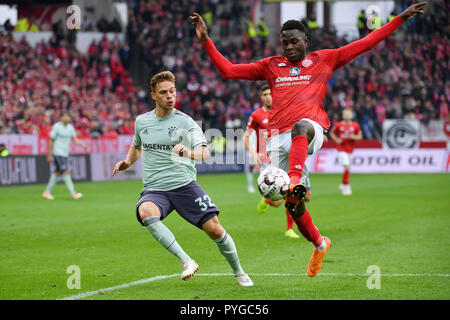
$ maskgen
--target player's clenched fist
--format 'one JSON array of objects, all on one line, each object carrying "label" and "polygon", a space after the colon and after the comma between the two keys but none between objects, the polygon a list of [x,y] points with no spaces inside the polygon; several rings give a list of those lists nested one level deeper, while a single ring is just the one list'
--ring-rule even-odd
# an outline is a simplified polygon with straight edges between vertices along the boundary
[{"label": "player's clenched fist", "polygon": [[113,176],[119,172],[120,171],[126,170],[130,165],[129,163],[124,160],[123,160],[116,163],[113,170],[112,175]]},{"label": "player's clenched fist", "polygon": [[190,153],[191,153],[189,149],[185,146],[181,144],[176,144],[172,150],[172,152],[173,152],[177,154],[181,157],[185,157],[190,158]]}]

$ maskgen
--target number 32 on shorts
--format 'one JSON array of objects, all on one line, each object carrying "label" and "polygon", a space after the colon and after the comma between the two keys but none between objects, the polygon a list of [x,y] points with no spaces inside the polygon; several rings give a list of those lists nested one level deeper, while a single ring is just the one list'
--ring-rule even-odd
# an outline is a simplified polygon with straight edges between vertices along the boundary
[{"label": "number 32 on shorts", "polygon": [[215,207],[215,204],[214,204],[209,196],[205,194],[203,197],[197,197],[199,198],[195,199],[195,203],[196,201],[200,207],[200,210],[203,212],[207,210],[208,208]]}]

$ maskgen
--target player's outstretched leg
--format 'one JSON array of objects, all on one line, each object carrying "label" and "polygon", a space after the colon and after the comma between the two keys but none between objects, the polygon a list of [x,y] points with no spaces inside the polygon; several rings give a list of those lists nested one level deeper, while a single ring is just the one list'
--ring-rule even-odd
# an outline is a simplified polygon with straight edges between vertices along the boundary
[{"label": "player's outstretched leg", "polygon": [[299,182],[296,184],[291,184],[288,196],[285,199],[285,206],[289,213],[292,215],[301,201],[303,201],[304,197],[305,197],[307,190],[306,186]]},{"label": "player's outstretched leg", "polygon": [[325,242],[325,248],[324,248],[320,250],[319,247],[313,250],[313,253],[311,257],[307,268],[307,272],[308,276],[312,277],[316,275],[320,270],[322,266],[324,256],[331,247],[332,244],[330,239],[326,237],[323,237],[323,242]]},{"label": "player's outstretched leg", "polygon": [[292,141],[291,148],[289,151],[289,170],[288,174],[291,181],[291,188],[288,197],[286,197],[286,209],[288,209],[291,214],[300,201],[305,197],[307,187],[300,183],[300,182],[308,153],[308,147],[309,143],[314,137],[315,132],[312,124],[307,121],[299,120],[301,121],[296,122],[292,128],[291,135]]},{"label": "player's outstretched leg", "polygon": [[313,254],[308,265],[307,272],[310,277],[314,276],[319,272],[322,265],[323,257],[331,245],[331,242],[328,238],[322,237],[313,222],[311,216],[305,206],[305,197],[307,190],[306,186],[300,183],[308,152],[309,143],[315,138],[315,128],[308,120],[300,120],[294,124],[291,132],[292,144],[289,153],[289,176],[291,180],[291,185],[290,193],[286,199],[285,205],[294,219],[300,231],[304,237],[315,245],[316,249],[314,249]]},{"label": "player's outstretched leg", "polygon": [[313,222],[310,214],[305,206],[304,200],[302,200],[293,211],[292,215],[297,226],[299,230],[306,239],[314,244],[315,248],[312,255],[307,268],[307,272],[308,276],[312,277],[316,275],[321,269],[324,256],[331,246],[331,241],[327,237],[323,237]]},{"label": "player's outstretched leg", "polygon": [[291,137],[292,141],[288,159],[289,161],[289,170],[288,174],[291,179],[291,184],[297,185],[300,181],[308,153],[309,144],[313,139],[315,134],[315,130],[312,124],[304,119],[294,123],[291,133]]},{"label": "player's outstretched leg", "polygon": [[[283,200],[273,201],[266,199],[263,196],[258,204],[257,209],[258,213],[262,214],[266,212],[269,206],[278,207],[283,203]],[[294,229],[293,231],[294,220],[288,211],[286,210],[287,225],[286,230],[283,235],[288,238],[299,238],[299,235],[295,233]]]},{"label": "player's outstretched leg", "polygon": [[209,237],[215,241],[219,249],[219,250],[226,259],[230,265],[233,271],[233,273],[239,285],[247,287],[253,286],[253,283],[249,276],[245,273],[240,263],[236,247],[234,242],[232,238],[225,230],[221,225],[216,215],[202,225],[202,229],[207,233]]},{"label": "player's outstretched leg", "polygon": [[289,195],[286,199],[286,203],[285,205],[291,214],[300,201],[303,200],[307,190],[305,186],[300,183],[308,152],[309,143],[313,140],[315,134],[315,130],[312,124],[305,120],[300,120],[294,124],[291,133],[292,142],[288,157],[289,165],[289,170],[288,174],[291,181],[291,187]]},{"label": "player's outstretched leg", "polygon": [[183,280],[187,280],[197,272],[199,268],[197,263],[189,257],[177,242],[173,234],[160,220],[160,214],[159,209],[153,202],[143,202],[139,208],[139,214],[143,224],[157,241],[167,250],[174,255],[179,258],[182,264],[182,272],[181,277]]}]

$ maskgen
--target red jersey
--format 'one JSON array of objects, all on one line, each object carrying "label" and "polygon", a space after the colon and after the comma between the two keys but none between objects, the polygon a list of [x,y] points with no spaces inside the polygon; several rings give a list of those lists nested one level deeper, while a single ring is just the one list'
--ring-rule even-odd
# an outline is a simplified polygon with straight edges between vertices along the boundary
[{"label": "red jersey", "polygon": [[266,80],[270,86],[272,98],[272,103],[269,120],[269,129],[271,134],[281,133],[292,128],[293,124],[303,118],[308,118],[318,123],[327,131],[331,125],[326,112],[323,107],[327,83],[333,71],[370,49],[383,40],[398,28],[403,22],[402,18],[398,16],[382,27],[372,32],[364,38],[337,49],[328,49],[312,52],[303,60],[296,63],[290,63],[285,57],[279,56],[268,57],[250,64],[233,64],[220,54],[210,39],[202,43],[205,49],[213,63],[223,78],[228,79]]},{"label": "red jersey", "polygon": [[358,123],[352,121],[347,124],[343,121],[337,122],[332,132],[340,139],[342,140],[342,144],[337,144],[337,150],[340,152],[345,152],[351,154],[354,149],[355,140],[350,138],[351,135],[355,135],[360,133],[361,129]]},{"label": "red jersey", "polygon": [[266,153],[266,146],[268,135],[269,112],[264,109],[264,107],[261,107],[253,112],[250,116],[247,125],[247,129],[251,129],[255,130],[257,138],[257,148],[256,152],[261,153]]}]

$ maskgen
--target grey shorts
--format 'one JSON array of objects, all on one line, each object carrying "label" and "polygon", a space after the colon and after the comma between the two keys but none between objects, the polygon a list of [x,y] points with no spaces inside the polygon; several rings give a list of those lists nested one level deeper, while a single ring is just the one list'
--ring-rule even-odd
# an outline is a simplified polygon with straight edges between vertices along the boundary
[{"label": "grey shorts", "polygon": [[195,180],[188,184],[179,188],[168,191],[145,191],[141,192],[140,197],[136,205],[136,217],[140,224],[143,225],[139,213],[139,208],[142,203],[147,202],[152,202],[159,208],[162,220],[168,216],[175,209],[179,215],[187,221],[201,229],[203,224],[220,213],[218,209],[209,196]]},{"label": "grey shorts", "polygon": [[55,168],[55,172],[62,173],[68,169],[68,157],[60,156],[53,156],[54,160]]}]

